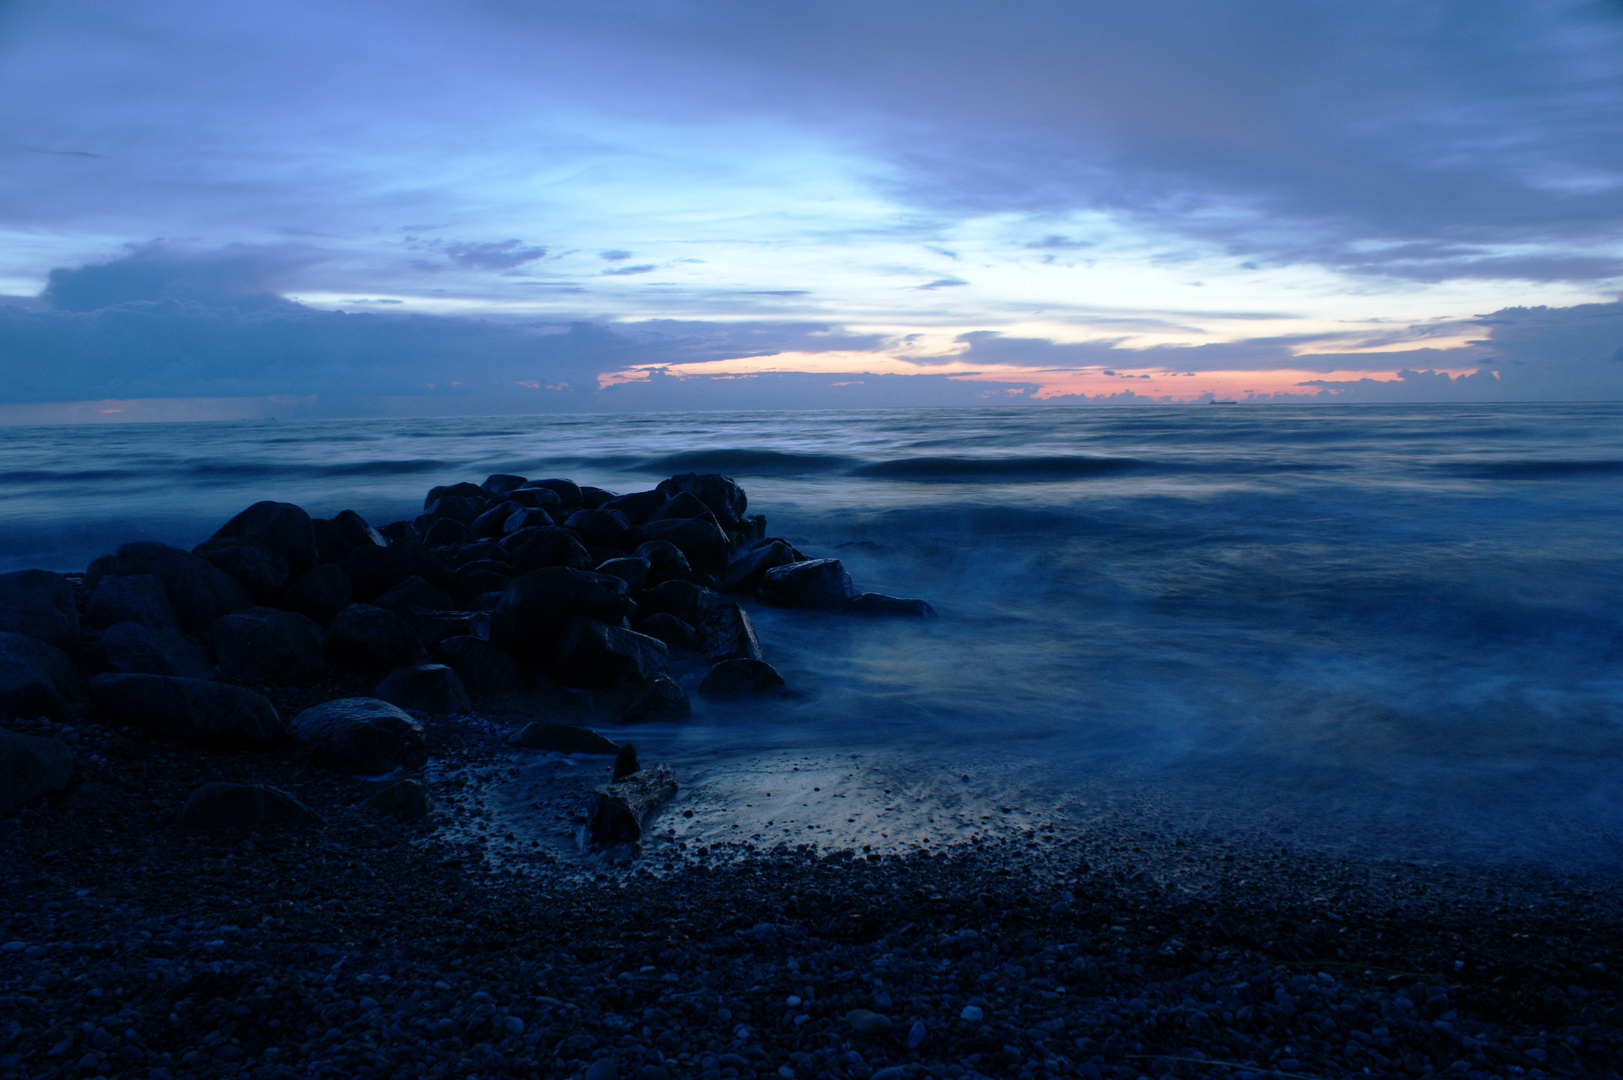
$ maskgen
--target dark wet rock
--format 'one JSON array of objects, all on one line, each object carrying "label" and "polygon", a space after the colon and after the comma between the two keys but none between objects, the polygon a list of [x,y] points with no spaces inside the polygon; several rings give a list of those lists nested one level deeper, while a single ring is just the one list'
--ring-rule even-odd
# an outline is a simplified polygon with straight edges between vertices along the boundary
[{"label": "dark wet rock", "polygon": [[620,751],[619,744],[587,728],[575,725],[535,720],[508,738],[509,744],[522,748],[564,754],[614,755]]},{"label": "dark wet rock", "polygon": [[420,642],[431,649],[447,638],[467,635],[488,638],[490,618],[488,612],[455,610],[428,610],[418,609],[405,618]]},{"label": "dark wet rock", "polygon": [[211,782],[192,792],[180,814],[181,823],[189,828],[209,831],[252,830],[268,826],[319,827],[325,824],[323,819],[292,795],[270,785]]},{"label": "dark wet rock", "polygon": [[476,538],[500,537],[504,532],[504,525],[508,518],[525,508],[520,504],[511,500],[500,503],[482,513],[471,523],[470,530]]},{"label": "dark wet rock", "polygon": [[505,591],[505,587],[501,589],[484,592],[474,597],[463,606],[470,611],[491,613],[496,610]]},{"label": "dark wet rock", "polygon": [[647,681],[664,672],[669,663],[668,649],[659,640],[589,618],[578,616],[571,619],[558,648],[556,670],[560,679],[566,684],[590,689],[606,689],[622,683]]},{"label": "dark wet rock", "polygon": [[615,497],[614,493],[605,489],[584,485],[580,488],[583,506],[588,509],[599,509]]},{"label": "dark wet rock", "polygon": [[389,668],[414,665],[426,660],[426,654],[408,622],[393,612],[371,605],[355,603],[340,611],[329,626],[328,649],[335,660],[364,666]]},{"label": "dark wet rock", "polygon": [[431,814],[433,802],[425,785],[414,779],[404,779],[388,784],[360,804],[361,809],[370,813],[390,815],[403,821],[415,821],[426,820]]},{"label": "dark wet rock", "polygon": [[706,518],[697,519],[649,521],[642,526],[643,536],[648,540],[665,540],[680,549],[692,567],[705,572],[719,572],[725,569],[731,549],[729,537],[715,522]]},{"label": "dark wet rock", "polygon": [[258,542],[238,537],[208,539],[193,549],[193,554],[203,558],[242,584],[258,603],[268,604],[280,601],[290,577],[290,566],[282,555]]},{"label": "dark wet rock", "polygon": [[858,615],[932,618],[936,615],[933,607],[923,599],[897,597],[874,593],[863,593],[846,604],[844,610]]},{"label": "dark wet rock", "polygon": [[527,481],[524,477],[512,474],[491,474],[480,486],[481,490],[488,495],[493,496],[503,495],[511,491],[522,487]]},{"label": "dark wet rock", "polygon": [[567,567],[548,567],[523,574],[512,582],[492,616],[491,640],[522,660],[545,663],[551,660],[572,616],[580,616],[606,623],[617,623],[635,610],[624,581],[615,577]]},{"label": "dark wet rock", "polygon": [[762,660],[762,649],[748,614],[736,604],[724,603],[720,609],[694,627],[693,648],[709,660],[717,661],[741,658],[755,660]]},{"label": "dark wet rock", "polygon": [[0,631],[0,718],[47,716],[58,720],[77,711],[81,699],[77,667],[66,652],[37,638],[8,631]]},{"label": "dark wet rock", "polygon": [[414,609],[437,611],[453,609],[456,605],[451,596],[432,585],[423,577],[414,575],[394,587],[373,602],[375,606],[391,611],[405,618],[410,616]]},{"label": "dark wet rock", "polygon": [[229,745],[270,741],[281,735],[285,726],[271,703],[263,696],[246,688],[204,680],[143,674],[102,674],[89,680],[89,695],[101,718],[134,726],[155,737],[205,745]]},{"label": "dark wet rock", "polygon": [[331,520],[350,549],[366,546],[387,546],[389,542],[380,532],[372,527],[363,517],[353,510],[343,510]]},{"label": "dark wet rock", "polygon": [[469,542],[476,537],[469,525],[449,518],[436,519],[424,535],[424,543],[430,547],[445,547]]},{"label": "dark wet rock", "polygon": [[631,590],[640,589],[647,578],[650,567],[648,560],[634,556],[624,556],[606,560],[596,567],[596,572],[617,577],[625,581]]},{"label": "dark wet rock", "polygon": [[206,650],[188,640],[171,628],[154,628],[131,622],[113,624],[100,634],[90,655],[95,666],[115,673],[160,675],[209,680],[215,676],[214,667]]},{"label": "dark wet rock", "polygon": [[[592,847],[607,849],[620,844],[636,844],[642,839],[644,822],[677,792],[678,785],[669,766],[663,763],[646,770],[639,769],[595,790],[588,813],[587,832]],[[615,1080],[615,1070],[595,1067],[586,1071],[586,1080]],[[613,1058],[601,1059],[612,1065]]]},{"label": "dark wet rock", "polygon": [[419,768],[426,759],[426,742],[423,726],[396,706],[375,698],[347,698],[327,702],[302,711],[288,724],[288,732],[333,767],[363,775],[381,775],[399,768]]},{"label": "dark wet rock", "polygon": [[671,649],[692,649],[694,645],[694,628],[688,623],[677,616],[666,612],[658,612],[643,619],[638,627],[639,632],[646,634],[663,642]]},{"label": "dark wet rock", "polygon": [[721,522],[714,512],[694,495],[688,492],[680,492],[670,499],[661,507],[649,516],[648,521],[702,519],[713,521],[719,526]]},{"label": "dark wet rock", "polygon": [[770,602],[787,607],[822,609],[840,608],[856,598],[858,594],[849,574],[839,559],[814,559],[779,566],[767,571],[760,584],[760,594]]},{"label": "dark wet rock", "polygon": [[691,580],[694,576],[691,565],[679,547],[667,541],[646,541],[637,547],[631,555],[648,560],[650,568],[646,583],[650,586],[672,580]]},{"label": "dark wet rock", "polygon": [[641,768],[636,749],[633,743],[625,743],[616,753],[611,772],[611,783],[616,783],[630,775],[640,772]]},{"label": "dark wet rock", "polygon": [[504,565],[482,560],[475,566],[459,568],[457,579],[458,588],[455,595],[459,605],[465,607],[477,597],[490,592],[500,593],[505,590],[513,579],[510,567],[503,566],[503,570],[496,570],[493,566]]},{"label": "dark wet rock", "polygon": [[314,620],[297,613],[260,607],[222,617],[214,625],[210,643],[212,654],[223,678],[233,681],[276,684],[291,684],[311,681],[320,677],[325,667],[326,634]]},{"label": "dark wet rock", "polygon": [[243,585],[208,561],[178,548],[151,541],[138,541],[120,546],[108,572],[122,576],[150,574],[160,579],[183,633],[206,636],[217,617],[254,607],[253,597]]},{"label": "dark wet rock", "polygon": [[691,714],[691,702],[685,690],[667,675],[660,675],[645,683],[630,685],[599,704],[601,714],[621,724],[669,721],[685,719]]},{"label": "dark wet rock", "polygon": [[771,540],[757,546],[729,564],[720,577],[722,586],[736,592],[755,592],[759,587],[766,574],[772,569],[802,560],[797,552],[785,542],[778,540]]},{"label": "dark wet rock", "polygon": [[450,563],[458,571],[469,568],[473,564],[479,564],[484,567],[504,572],[511,572],[511,562],[509,554],[495,540],[482,540],[460,547]]},{"label": "dark wet rock", "polygon": [[455,671],[470,695],[481,698],[501,697],[518,691],[523,681],[517,664],[507,652],[488,641],[469,635],[448,638],[439,642],[436,652],[439,658]]},{"label": "dark wet rock", "polygon": [[0,728],[0,814],[9,813],[45,793],[63,791],[73,778],[75,769],[73,752],[67,743],[55,738],[32,736]]},{"label": "dark wet rock", "polygon": [[133,622],[157,629],[176,629],[178,621],[162,582],[151,574],[127,575],[110,574],[99,578],[87,606],[85,623],[90,627],[100,629],[122,622]]},{"label": "dark wet rock", "polygon": [[416,532],[411,521],[396,521],[377,528],[378,533],[391,545],[403,541],[413,541],[416,537]]},{"label": "dark wet rock", "polygon": [[663,583],[638,595],[639,610],[645,617],[657,613],[671,613],[694,627],[725,610],[732,603],[713,590],[684,580],[674,580]]},{"label": "dark wet rock", "polygon": [[335,523],[331,519],[312,518],[312,530],[315,539],[318,565],[339,563],[354,545],[349,544]]},{"label": "dark wet rock", "polygon": [[573,532],[555,527],[534,529],[512,552],[514,569],[520,575],[545,567],[570,567],[583,570],[595,565],[587,548]]},{"label": "dark wet rock", "polygon": [[376,697],[408,711],[433,715],[466,714],[472,709],[468,693],[456,671],[445,664],[423,664],[395,669],[379,683],[373,692]]},{"label": "dark wet rock", "polygon": [[616,510],[625,515],[628,521],[635,525],[639,525],[647,521],[651,515],[668,501],[667,496],[655,489],[616,496],[602,504],[602,508]]},{"label": "dark wet rock", "polygon": [[747,696],[781,692],[787,684],[771,665],[759,660],[745,659],[732,659],[715,664],[700,683],[699,692],[707,696],[724,697]]},{"label": "dark wet rock", "polygon": [[505,542],[516,535],[543,528],[552,528],[556,526],[556,522],[549,512],[542,508],[525,507],[514,512],[504,520],[501,531],[505,547],[509,552],[515,549],[522,541],[516,540],[508,547]]},{"label": "dark wet rock", "polygon": [[81,631],[72,585],[64,575],[33,569],[0,574],[0,630],[32,636],[71,653],[79,647]]},{"label": "dark wet rock", "polygon": [[552,491],[560,500],[559,505],[564,509],[571,509],[583,506],[582,490],[573,482],[566,479],[548,478],[527,481],[521,488],[528,490],[540,489]]},{"label": "dark wet rock", "polygon": [[545,488],[530,488],[526,487],[506,493],[506,499],[527,508],[548,510],[553,509],[562,509],[562,501],[556,492]]},{"label": "dark wet rock", "polygon": [[324,563],[301,576],[290,585],[283,600],[286,607],[311,619],[323,626],[329,625],[339,612],[353,602],[353,592],[348,574],[339,565]]},{"label": "dark wet rock", "polygon": [[487,493],[479,485],[469,482],[460,482],[450,485],[443,485],[431,487],[424,500],[424,511],[430,511],[434,504],[443,498],[450,497],[460,498],[464,500],[481,500],[487,497]]},{"label": "dark wet rock", "polygon": [[600,548],[616,548],[624,551],[634,547],[641,540],[624,515],[617,511],[609,509],[580,509],[569,515],[563,524],[567,528],[576,532],[589,547]]},{"label": "dark wet rock", "polygon": [[286,561],[290,577],[305,573],[317,564],[316,540],[310,517],[302,508],[290,503],[263,501],[254,504],[231,519],[214,534],[214,538],[239,538],[254,541],[277,553]]},{"label": "dark wet rock", "polygon": [[411,576],[420,576],[436,587],[446,591],[454,589],[454,573],[416,540],[392,541],[388,547],[364,546],[352,550],[344,559],[343,567],[350,578],[355,598],[363,602],[371,602]]},{"label": "dark wet rock", "polygon": [[672,477],[661,483],[656,490],[671,498],[684,493],[693,495],[713,513],[725,529],[736,528],[747,508],[747,498],[742,488],[730,478],[717,474],[688,473]]}]

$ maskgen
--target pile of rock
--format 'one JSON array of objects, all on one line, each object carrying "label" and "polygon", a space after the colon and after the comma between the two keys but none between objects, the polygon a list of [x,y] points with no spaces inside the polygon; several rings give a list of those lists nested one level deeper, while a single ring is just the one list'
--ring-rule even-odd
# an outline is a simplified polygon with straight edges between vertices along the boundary
[{"label": "pile of rock", "polygon": [[[422,728],[410,714],[467,713],[475,698],[508,697],[544,686],[590,699],[596,716],[621,723],[685,716],[689,694],[672,674],[675,659],[699,694],[731,696],[781,692],[785,682],[766,661],[749,615],[729,594],[754,596],[775,605],[871,614],[930,615],[925,602],[858,592],[839,560],[808,558],[785,539],[767,537],[764,517],[748,515],[745,491],[724,475],[684,474],[624,496],[564,480],[503,475],[431,489],[420,517],[376,529],[353,511],[315,520],[295,504],[259,501],[189,552],[150,540],[129,543],[93,561],[83,576],[32,570],[0,576],[0,718],[75,715],[88,699],[97,714],[161,737],[202,745],[263,745],[294,738],[331,765],[374,775],[421,765]],[[379,679],[370,697],[324,703],[286,722],[259,688],[368,673]],[[54,747],[12,757],[56,761],[40,775],[61,773]],[[243,806],[266,807],[263,793],[236,793]]]}]

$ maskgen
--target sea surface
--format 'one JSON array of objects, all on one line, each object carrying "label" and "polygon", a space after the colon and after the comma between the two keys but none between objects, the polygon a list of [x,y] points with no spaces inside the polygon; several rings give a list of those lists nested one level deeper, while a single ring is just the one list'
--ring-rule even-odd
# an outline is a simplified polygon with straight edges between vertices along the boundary
[{"label": "sea surface", "polygon": [[767,652],[799,696],[748,706],[697,703],[691,721],[637,730],[644,757],[673,760],[699,813],[672,821],[685,840],[889,846],[955,841],[1126,811],[1149,827],[1374,857],[1611,872],[1623,865],[1623,406],[1212,406],[787,412],[18,427],[0,429],[0,568],[78,569],[121,542],[144,537],[192,547],[251,501],[295,501],[319,517],[352,507],[377,525],[416,514],[428,486],[503,472],[571,478],[624,493],[681,471],[720,471],[738,479],[770,529],[813,555],[842,557],[862,589],[928,598],[940,615],[934,621],[879,621],[751,607]]}]

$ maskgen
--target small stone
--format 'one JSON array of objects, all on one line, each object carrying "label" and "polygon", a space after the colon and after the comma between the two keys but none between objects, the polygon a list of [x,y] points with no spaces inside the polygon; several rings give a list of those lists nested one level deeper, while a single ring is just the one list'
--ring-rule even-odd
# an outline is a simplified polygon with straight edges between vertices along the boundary
[{"label": "small stone", "polygon": [[878,1036],[890,1033],[895,1026],[888,1016],[865,1009],[853,1009],[846,1013],[847,1023],[855,1030],[861,1034]]},{"label": "small stone", "polygon": [[503,1018],[502,1025],[508,1033],[515,1036],[522,1035],[525,1029],[525,1024],[522,1018],[510,1015]]},{"label": "small stone", "polygon": [[0,945],[0,953],[13,953],[22,952],[27,946],[26,942],[13,940],[5,943],[4,945]]},{"label": "small stone", "polygon": [[967,1005],[961,1010],[960,1019],[970,1022],[981,1022],[984,1018],[984,1012],[980,1007],[972,1005]]},{"label": "small stone", "polygon": [[909,1050],[915,1049],[924,1042],[927,1036],[927,1030],[922,1021],[915,1020],[908,1032],[906,1039],[906,1045]]},{"label": "small stone", "polygon": [[615,1061],[611,1058],[605,1057],[595,1061],[589,1066],[584,1075],[584,1080],[617,1080],[617,1067]]}]

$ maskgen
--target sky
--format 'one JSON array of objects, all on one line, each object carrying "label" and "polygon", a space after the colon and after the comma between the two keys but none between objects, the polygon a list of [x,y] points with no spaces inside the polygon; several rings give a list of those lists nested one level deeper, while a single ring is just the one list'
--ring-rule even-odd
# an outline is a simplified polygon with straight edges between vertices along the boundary
[{"label": "sky", "polygon": [[1623,400],[1623,2],[1096,2],[545,0],[90,3],[0,3],[0,422],[197,417],[1198,401]]}]

